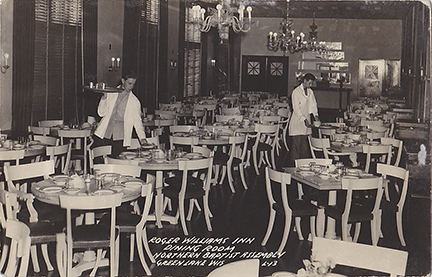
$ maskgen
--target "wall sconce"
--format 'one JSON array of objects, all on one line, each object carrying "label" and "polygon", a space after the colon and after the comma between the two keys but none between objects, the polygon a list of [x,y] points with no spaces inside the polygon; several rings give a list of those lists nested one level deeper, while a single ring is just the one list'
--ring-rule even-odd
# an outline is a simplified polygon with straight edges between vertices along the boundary
[{"label": "wall sconce", "polygon": [[8,64],[8,61],[9,55],[10,54],[6,53],[2,56],[4,56],[4,63],[1,67],[1,73],[5,74],[10,67]]},{"label": "wall sconce", "polygon": [[170,65],[170,70],[175,70],[177,67],[177,61],[172,59],[171,58]]},{"label": "wall sconce", "polygon": [[215,59],[211,59],[211,66],[214,67],[216,66],[216,60]]},{"label": "wall sconce", "polygon": [[120,57],[114,58],[116,57],[111,57],[111,65],[108,67],[108,71],[113,71],[117,72],[120,68]]}]

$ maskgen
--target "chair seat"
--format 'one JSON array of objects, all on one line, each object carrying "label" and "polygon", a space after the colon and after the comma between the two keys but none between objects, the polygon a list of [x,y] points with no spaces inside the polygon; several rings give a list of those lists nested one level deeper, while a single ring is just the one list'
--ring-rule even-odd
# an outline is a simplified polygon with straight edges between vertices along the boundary
[{"label": "chair seat", "polygon": [[[110,229],[109,224],[105,224],[103,222],[93,225],[83,225],[75,227],[73,233],[74,248],[87,247],[98,247],[109,246],[110,241],[109,237],[109,233]],[[116,238],[119,233],[117,229],[115,234]]]},{"label": "chair seat", "polygon": [[258,151],[271,151],[272,149],[272,145],[265,143],[259,143],[258,146]]},{"label": "chair seat", "polygon": [[[355,203],[357,204],[352,205],[350,212],[349,218],[348,219],[348,223],[364,221],[368,221],[373,219],[373,214],[370,212],[366,212],[365,213],[364,208],[361,204]],[[336,219],[341,219],[344,209],[344,207],[332,206],[326,206],[325,209],[325,213],[326,215]]]},{"label": "chair seat", "polygon": [[[204,189],[203,188],[203,182],[200,178],[190,177],[192,178],[188,178],[188,184],[185,196],[186,199],[202,197],[205,193]],[[178,197],[181,187],[181,177],[173,177],[170,185],[163,188],[163,194],[168,197]]]},{"label": "chair seat", "polygon": [[64,225],[62,224],[58,224],[50,222],[44,221],[37,221],[39,222],[29,223],[25,223],[30,229],[30,236],[33,237],[42,237],[47,236],[45,237],[49,238],[56,235],[56,233],[59,233],[63,231]]},{"label": "chair seat", "polygon": [[[292,216],[316,216],[317,214],[317,207],[306,201],[302,200],[296,200],[294,201],[290,201],[289,205],[292,210]],[[282,204],[278,203],[274,203],[272,207],[273,207],[273,209],[279,213],[284,214],[284,210]]]}]

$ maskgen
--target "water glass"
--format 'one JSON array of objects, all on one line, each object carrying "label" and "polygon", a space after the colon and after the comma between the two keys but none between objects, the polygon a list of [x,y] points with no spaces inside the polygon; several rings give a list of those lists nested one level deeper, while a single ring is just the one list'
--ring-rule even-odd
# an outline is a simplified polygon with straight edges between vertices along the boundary
[{"label": "water glass", "polygon": [[99,169],[94,169],[95,180],[96,182],[96,187],[97,189],[101,189],[102,187],[102,179],[101,170]]}]

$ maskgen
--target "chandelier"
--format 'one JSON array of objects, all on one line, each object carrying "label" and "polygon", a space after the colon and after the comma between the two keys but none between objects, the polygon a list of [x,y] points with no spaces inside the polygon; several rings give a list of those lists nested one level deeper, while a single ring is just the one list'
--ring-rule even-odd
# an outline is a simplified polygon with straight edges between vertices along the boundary
[{"label": "chandelier", "polygon": [[268,43],[267,45],[269,50],[276,51],[280,49],[284,51],[288,51],[292,54],[298,52],[311,51],[316,52],[325,52],[325,42],[317,42],[317,31],[316,31],[318,27],[315,23],[315,12],[313,15],[313,22],[310,26],[309,41],[305,39],[305,34],[302,32],[296,36],[292,21],[289,17],[289,0],[287,0],[286,11],[286,17],[281,23],[281,27],[279,32],[269,32],[268,37]]},{"label": "chandelier", "polygon": [[[209,16],[205,17],[206,10],[198,5],[194,5],[192,8],[193,22],[198,24],[200,32],[208,32],[213,27],[218,27],[219,37],[223,40],[227,40],[229,36],[229,28],[232,27],[235,33],[242,32],[248,32],[251,28],[251,15],[252,7],[248,6],[246,9],[244,5],[240,5],[238,9],[231,6],[231,1],[224,1],[222,0],[221,3],[216,6],[216,9],[208,7],[208,12]],[[245,20],[245,10],[247,13],[247,20]],[[238,13],[238,18],[233,14],[236,12]]]}]

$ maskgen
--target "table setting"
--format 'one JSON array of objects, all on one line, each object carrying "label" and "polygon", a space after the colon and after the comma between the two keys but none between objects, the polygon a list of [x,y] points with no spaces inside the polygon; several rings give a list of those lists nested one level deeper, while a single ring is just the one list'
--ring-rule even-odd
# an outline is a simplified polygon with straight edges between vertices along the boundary
[{"label": "table setting", "polygon": [[45,152],[46,145],[39,141],[32,141],[27,138],[21,138],[17,140],[6,139],[2,137],[2,139],[0,142],[0,151],[15,151],[24,150],[24,156],[28,157],[29,156],[34,156],[42,154]]},{"label": "table setting", "polygon": [[33,184],[31,189],[36,198],[41,201],[46,203],[59,205],[59,195],[64,194],[81,196],[88,195],[102,195],[118,193],[123,193],[123,201],[128,201],[139,197],[143,181],[134,177],[111,173],[97,174],[94,175],[88,174],[84,176],[76,174],[70,175],[56,175],[42,181]]}]

